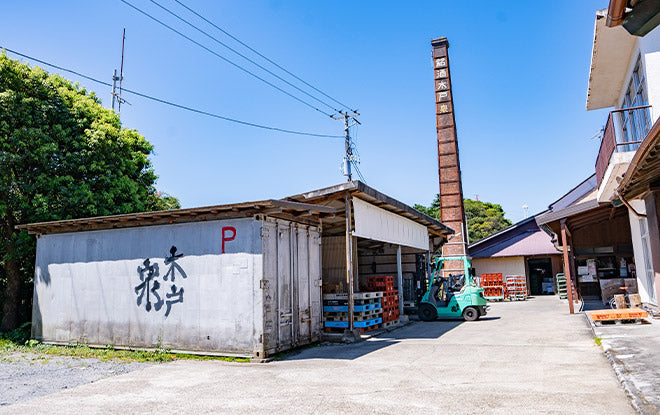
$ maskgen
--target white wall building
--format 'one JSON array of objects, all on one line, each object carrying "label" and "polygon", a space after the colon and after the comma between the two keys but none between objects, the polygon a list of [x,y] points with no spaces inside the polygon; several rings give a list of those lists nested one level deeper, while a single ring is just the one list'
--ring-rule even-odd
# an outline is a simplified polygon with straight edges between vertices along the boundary
[{"label": "white wall building", "polygon": [[[587,110],[612,108],[606,124],[596,165],[596,175],[598,182],[597,201],[601,203],[626,204],[629,209],[629,216],[639,290],[643,302],[658,304],[658,293],[659,285],[652,264],[650,237],[657,234],[653,228],[650,233],[646,216],[646,203],[642,199],[626,201],[616,190],[640,146],[647,140],[654,125],[660,116],[660,28],[654,26],[660,7],[659,2],[639,2],[637,6],[627,7],[625,2],[610,2],[610,8],[597,11],[587,99]],[[639,4],[646,8],[654,8],[654,12],[634,13]]]}]

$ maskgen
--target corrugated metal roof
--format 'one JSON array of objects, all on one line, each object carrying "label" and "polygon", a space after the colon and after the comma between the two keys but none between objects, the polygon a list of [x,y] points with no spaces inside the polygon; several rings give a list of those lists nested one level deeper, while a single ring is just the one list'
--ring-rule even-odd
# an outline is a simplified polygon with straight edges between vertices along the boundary
[{"label": "corrugated metal roof", "polygon": [[337,212],[334,208],[323,206],[290,201],[269,199],[261,201],[230,204],[194,208],[147,212],[66,220],[26,224],[17,226],[18,229],[25,230],[32,234],[43,234],[130,227],[202,221],[235,218],[248,217],[259,214],[310,224],[319,225],[319,217],[333,215]]},{"label": "corrugated metal roof", "polygon": [[539,229],[535,230],[529,230],[518,233],[513,233],[510,238],[486,247],[479,251],[474,252],[470,250],[470,255],[474,258],[499,257],[525,256],[546,255],[559,255],[560,253],[554,246],[549,235]]},{"label": "corrugated metal roof", "polygon": [[488,243],[488,242],[501,236],[502,235],[512,231],[530,222],[535,220],[535,216],[531,216],[511,225],[510,226],[469,245],[469,249],[479,250],[482,245]]},{"label": "corrugated metal roof", "polygon": [[455,232],[452,229],[439,221],[397,200],[378,191],[359,181],[352,181],[337,185],[291,196],[285,199],[314,204],[317,203],[323,203],[332,198],[336,198],[344,194],[348,191],[354,196],[362,199],[379,207],[407,218],[425,226],[438,235],[446,236]]}]

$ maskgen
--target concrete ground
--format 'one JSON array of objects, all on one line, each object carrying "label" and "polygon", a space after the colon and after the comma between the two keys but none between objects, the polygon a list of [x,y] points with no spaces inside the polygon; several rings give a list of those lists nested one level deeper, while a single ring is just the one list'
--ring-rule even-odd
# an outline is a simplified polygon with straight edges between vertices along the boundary
[{"label": "concrete ground", "polygon": [[630,414],[634,411],[603,352],[594,342],[591,330],[582,315],[568,315],[566,303],[554,297],[539,297],[523,302],[493,304],[489,317],[477,322],[417,322],[377,338],[354,345],[327,345],[306,349],[283,360],[265,364],[247,364],[212,361],[177,361],[151,367],[0,409],[0,413],[218,413],[317,413],[321,414],[370,413],[436,413],[473,414],[480,413]]},{"label": "concrete ground", "polygon": [[633,405],[643,414],[660,414],[660,320],[648,318],[651,324],[626,324],[597,326],[593,328],[595,336],[601,338],[601,343],[619,378],[632,398]]}]

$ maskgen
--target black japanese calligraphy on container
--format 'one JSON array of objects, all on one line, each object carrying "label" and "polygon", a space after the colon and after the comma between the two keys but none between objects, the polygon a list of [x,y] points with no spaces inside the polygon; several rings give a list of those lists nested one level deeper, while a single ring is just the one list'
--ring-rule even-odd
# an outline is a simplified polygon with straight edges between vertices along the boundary
[{"label": "black japanese calligraphy on container", "polygon": [[[153,309],[157,312],[161,310],[162,306],[166,304],[166,308],[164,316],[168,317],[172,309],[172,305],[183,301],[184,288],[176,286],[175,281],[178,275],[182,279],[186,279],[187,275],[184,270],[176,261],[184,255],[177,252],[176,246],[170,247],[170,255],[165,257],[164,261],[164,265],[169,267],[167,271],[162,277],[162,284],[159,280],[159,268],[157,263],[152,263],[150,257],[144,260],[142,266],[138,266],[138,273],[140,282],[134,289],[137,298],[136,302],[138,307],[141,307],[143,301],[145,301],[145,309],[148,313]],[[160,295],[158,291],[161,287],[161,285],[169,286],[169,290],[165,293],[165,301]],[[155,300],[152,306],[152,299]]]}]

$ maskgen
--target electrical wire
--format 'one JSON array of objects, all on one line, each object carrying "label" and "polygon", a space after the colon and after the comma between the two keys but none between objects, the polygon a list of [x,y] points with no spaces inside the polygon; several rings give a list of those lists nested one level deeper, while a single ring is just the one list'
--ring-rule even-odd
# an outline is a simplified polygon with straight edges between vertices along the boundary
[{"label": "electrical wire", "polygon": [[149,0],[154,4],[174,17],[208,37],[217,43],[261,69],[283,82],[302,93],[322,104],[336,112],[340,112],[335,107],[318,98],[295,85],[273,72],[226,44],[210,34],[201,29],[154,0]]},{"label": "electrical wire", "polygon": [[350,109],[355,114],[356,110],[344,104],[310,84],[259,52],[225,30],[220,27],[180,1],[178,0],[173,0],[177,3],[201,19],[226,35],[249,50],[281,70],[322,95],[345,108]]},{"label": "electrical wire", "polygon": [[[247,126],[290,134],[323,138],[344,138],[343,136],[320,134],[284,129],[240,120],[212,113],[176,103],[136,91],[124,88],[122,92],[126,92],[146,99],[191,112]],[[105,86],[112,87],[111,83],[100,80],[73,70],[62,67],[30,56],[5,47],[0,45],[0,50],[4,50],[16,55],[42,64],[80,77]]]},{"label": "electrical wire", "polygon": [[165,27],[212,54],[240,70],[252,76],[288,96],[313,109],[331,118],[332,115],[320,109],[306,101],[288,92],[247,69],[246,69],[193,39],[153,16],[130,3],[126,0],[119,0],[123,3],[149,18]]},{"label": "electrical wire", "polygon": [[363,183],[366,183],[366,180],[359,169],[357,165],[357,163],[353,162],[353,166],[358,174],[358,175]]}]

